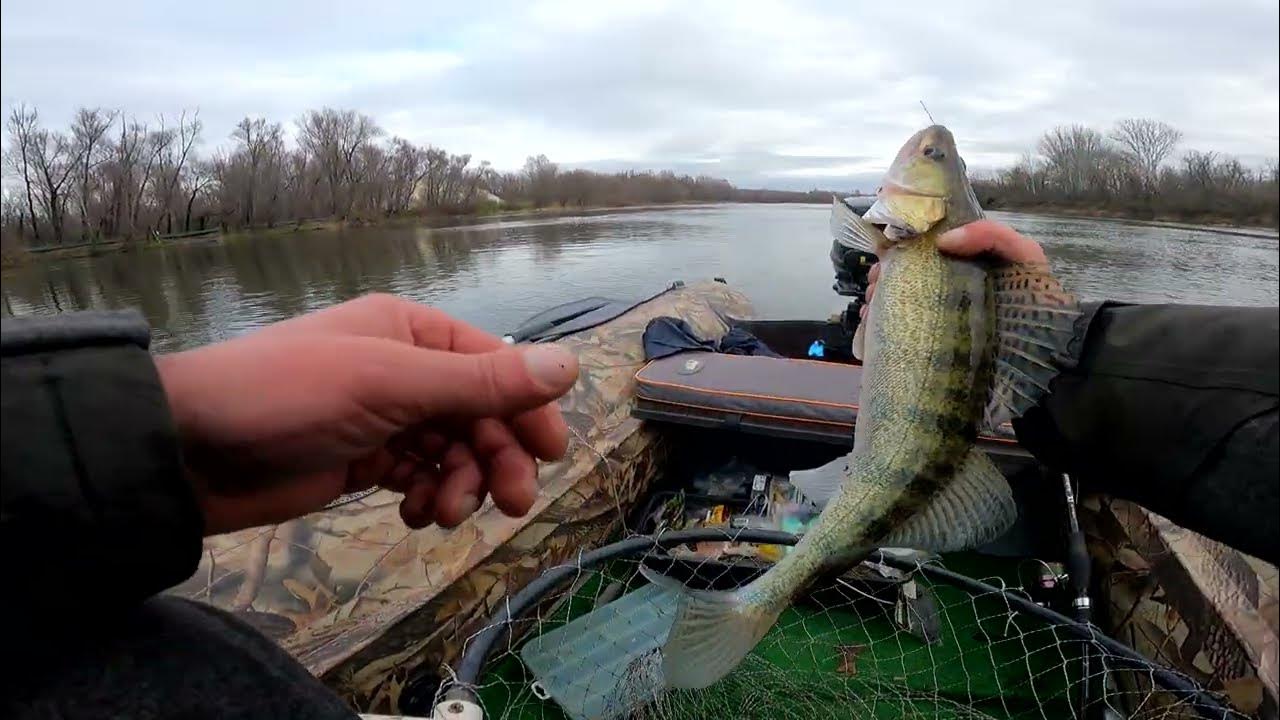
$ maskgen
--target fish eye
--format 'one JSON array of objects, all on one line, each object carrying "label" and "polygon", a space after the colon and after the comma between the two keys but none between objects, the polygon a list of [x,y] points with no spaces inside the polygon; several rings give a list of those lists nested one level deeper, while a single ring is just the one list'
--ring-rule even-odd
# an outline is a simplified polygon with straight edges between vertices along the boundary
[{"label": "fish eye", "polygon": [[936,161],[940,161],[945,158],[945,151],[930,145],[923,148],[922,153],[925,157],[928,157]]}]

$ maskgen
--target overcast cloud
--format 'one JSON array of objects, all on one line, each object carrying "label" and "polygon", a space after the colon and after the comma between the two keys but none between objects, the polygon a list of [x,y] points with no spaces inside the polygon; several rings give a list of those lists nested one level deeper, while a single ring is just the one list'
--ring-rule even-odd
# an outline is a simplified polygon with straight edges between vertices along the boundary
[{"label": "overcast cloud", "polygon": [[1121,116],[1163,119],[1185,131],[1184,147],[1231,153],[1253,164],[1280,153],[1280,79],[1276,1],[1115,3],[1074,0],[1068,3],[904,2],[805,4],[735,0],[727,3],[577,1],[498,4],[427,2],[322,2],[112,3],[79,1],[3,3],[1,101],[34,103],[47,123],[61,126],[78,105],[117,107],[142,118],[198,107],[206,125],[205,146],[223,145],[235,121],[249,113],[291,123],[307,108],[350,107],[372,115],[390,132],[515,169],[528,154],[544,153],[562,164],[598,168],[666,168],[724,176],[741,186],[869,188],[906,136],[927,122],[918,100],[956,133],[971,169],[1009,164],[1052,125],[1082,121],[1104,129]]}]

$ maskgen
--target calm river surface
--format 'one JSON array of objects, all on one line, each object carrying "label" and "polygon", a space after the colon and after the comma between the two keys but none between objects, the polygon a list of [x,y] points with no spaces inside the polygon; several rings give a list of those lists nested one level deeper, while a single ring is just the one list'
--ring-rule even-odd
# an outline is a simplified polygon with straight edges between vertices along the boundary
[{"label": "calm river surface", "polygon": [[[262,325],[373,291],[397,293],[436,306],[490,331],[504,332],[540,309],[589,295],[639,299],[678,279],[690,281],[719,275],[749,293],[761,318],[825,318],[845,303],[831,291],[829,205],[730,205],[552,219],[518,220],[451,229],[367,228],[242,239],[221,243],[178,245],[96,257],[37,262],[3,272],[4,314],[52,313],[85,308],[139,307],[152,321],[159,350],[182,349],[230,337]],[[1280,252],[1275,238],[1224,234],[1195,228],[1166,228],[1104,221],[999,213],[990,215],[1042,241],[1063,283],[1087,299],[1276,306],[1280,293]]]}]

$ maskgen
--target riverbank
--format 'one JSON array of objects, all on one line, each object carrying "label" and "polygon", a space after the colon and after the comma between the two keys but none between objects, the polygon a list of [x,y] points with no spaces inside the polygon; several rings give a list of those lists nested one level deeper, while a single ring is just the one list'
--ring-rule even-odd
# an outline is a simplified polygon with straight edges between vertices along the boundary
[{"label": "riverbank", "polygon": [[373,219],[354,219],[344,220],[320,218],[281,222],[268,227],[230,229],[224,232],[216,229],[130,240],[116,239],[68,245],[6,250],[0,258],[0,265],[6,268],[19,266],[37,259],[43,260],[98,256],[106,253],[127,252],[157,247],[198,243],[232,241],[318,231],[328,231],[359,227],[420,227],[439,229],[484,225],[512,220],[586,217],[679,208],[683,209],[715,206],[728,203],[681,202],[673,203],[596,207],[566,207],[528,208],[459,214],[440,214],[396,216]]},{"label": "riverbank", "polygon": [[1062,206],[1049,204],[1036,204],[1000,203],[987,206],[986,210],[1033,214],[1056,217],[1097,219],[1132,223],[1158,227],[1191,228],[1214,230],[1222,233],[1266,237],[1274,237],[1278,234],[1277,226],[1268,224],[1267,219],[1262,217],[1241,218],[1225,214],[1208,213],[1182,214],[1140,214],[1111,208]]}]

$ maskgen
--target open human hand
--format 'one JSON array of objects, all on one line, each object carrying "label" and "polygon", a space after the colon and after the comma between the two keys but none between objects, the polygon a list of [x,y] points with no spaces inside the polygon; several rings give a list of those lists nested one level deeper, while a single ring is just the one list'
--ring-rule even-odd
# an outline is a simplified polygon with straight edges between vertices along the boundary
[{"label": "open human hand", "polygon": [[342,494],[379,486],[403,493],[400,514],[409,527],[455,526],[476,511],[488,493],[498,508],[514,517],[528,512],[536,495],[536,459],[557,460],[567,449],[568,429],[554,401],[570,389],[579,375],[575,356],[553,344],[517,348],[432,308],[388,295],[371,295],[280,323],[226,342],[155,358],[182,444],[188,473],[204,513],[207,535],[278,522],[319,510]]}]

